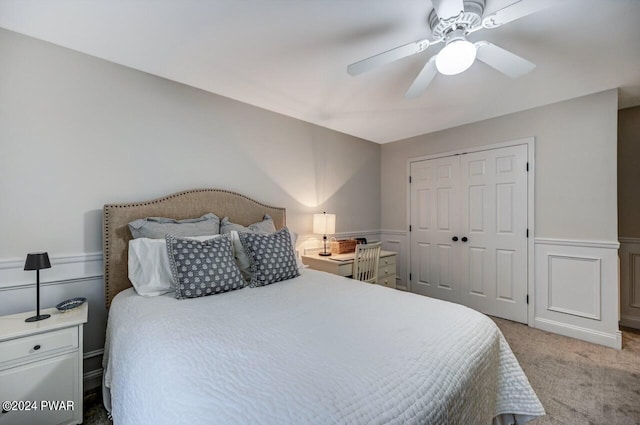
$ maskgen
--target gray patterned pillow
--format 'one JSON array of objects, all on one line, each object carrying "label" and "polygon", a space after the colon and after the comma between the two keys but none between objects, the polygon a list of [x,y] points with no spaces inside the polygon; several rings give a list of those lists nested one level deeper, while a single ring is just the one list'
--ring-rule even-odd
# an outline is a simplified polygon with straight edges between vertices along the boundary
[{"label": "gray patterned pillow", "polygon": [[240,240],[249,258],[251,269],[251,278],[249,284],[250,287],[264,286],[273,283],[293,278],[299,276],[298,269],[289,231],[286,227],[276,232],[268,235],[244,232],[238,232]]},{"label": "gray patterned pillow", "polygon": [[234,259],[230,237],[226,234],[219,238],[202,241],[180,238],[167,234],[166,243],[168,255],[176,291],[176,299],[192,298],[221,293],[236,289],[242,288],[245,284],[238,267]]}]

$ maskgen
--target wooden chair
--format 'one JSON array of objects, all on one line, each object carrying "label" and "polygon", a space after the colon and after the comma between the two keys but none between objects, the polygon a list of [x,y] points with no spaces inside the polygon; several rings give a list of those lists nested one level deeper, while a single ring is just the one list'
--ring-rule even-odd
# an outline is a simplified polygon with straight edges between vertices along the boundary
[{"label": "wooden chair", "polygon": [[378,275],[378,266],[382,242],[370,244],[357,244],[353,264],[353,279],[371,283],[376,283]]}]

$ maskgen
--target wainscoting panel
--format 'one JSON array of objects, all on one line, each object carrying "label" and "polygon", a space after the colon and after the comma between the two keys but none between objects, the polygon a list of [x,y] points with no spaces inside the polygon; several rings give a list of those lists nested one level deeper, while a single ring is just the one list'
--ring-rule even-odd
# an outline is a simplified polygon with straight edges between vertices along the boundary
[{"label": "wainscoting panel", "polygon": [[616,348],[621,348],[621,334],[618,328],[618,263],[617,250],[620,245],[616,242],[584,241],[535,238],[535,261],[536,297],[534,326],[544,330]]},{"label": "wainscoting panel", "polygon": [[[602,283],[600,266],[601,260],[598,258],[576,257],[552,255],[548,255],[548,310],[599,320],[601,317],[600,313],[601,307],[600,296]],[[580,286],[580,290],[576,293],[574,281]]]},{"label": "wainscoting panel", "polygon": [[[89,304],[89,314],[88,321],[84,326],[83,368],[84,372],[84,390],[86,391],[101,385],[102,367],[102,358],[107,318],[107,312],[104,301],[104,286],[102,274],[102,253],[59,257],[50,256],[52,268],[41,271],[40,300],[42,309],[54,307],[60,302],[73,297],[86,297]],[[35,310],[36,292],[35,271],[24,271],[24,260],[11,260],[0,260],[0,315],[5,315]]]},{"label": "wainscoting panel", "polygon": [[621,309],[620,322],[623,326],[627,326],[640,329],[640,238],[630,238],[620,237],[621,246],[619,251],[620,261],[621,277],[620,288],[621,292],[620,297],[620,305]]}]

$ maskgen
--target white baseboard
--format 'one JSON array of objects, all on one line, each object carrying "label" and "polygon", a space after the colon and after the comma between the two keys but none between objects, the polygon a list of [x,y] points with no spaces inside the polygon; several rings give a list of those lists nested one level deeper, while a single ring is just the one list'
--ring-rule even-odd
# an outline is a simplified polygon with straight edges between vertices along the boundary
[{"label": "white baseboard", "polygon": [[582,340],[618,349],[622,349],[622,334],[619,330],[613,333],[607,333],[556,321],[535,317],[535,328],[554,333]]}]

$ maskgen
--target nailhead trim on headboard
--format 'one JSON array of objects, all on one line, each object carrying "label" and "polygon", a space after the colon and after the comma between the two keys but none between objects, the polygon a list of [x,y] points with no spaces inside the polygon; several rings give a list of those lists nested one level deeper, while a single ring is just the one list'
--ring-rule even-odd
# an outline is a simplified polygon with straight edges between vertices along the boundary
[{"label": "nailhead trim on headboard", "polygon": [[[112,251],[113,241],[111,240],[112,230],[117,231],[110,226],[114,221],[118,211],[121,210],[156,205],[181,197],[197,196],[200,193],[215,193],[231,195],[240,200],[249,201],[255,209],[256,216],[262,217],[263,213],[268,213],[273,216],[274,214],[278,217],[273,217],[279,229],[286,225],[286,210],[280,207],[276,207],[261,203],[244,195],[231,191],[219,189],[194,189],[180,192],[152,200],[140,202],[117,204],[108,204],[104,205],[103,240],[104,264],[105,296],[105,303],[107,308],[109,308],[112,298],[121,290],[126,288],[113,288],[110,286],[113,276],[110,275],[111,265],[111,260],[114,254]],[[215,206],[211,206],[211,212],[216,213]],[[235,217],[229,217],[232,221]],[[123,227],[121,223],[119,227]]]}]

